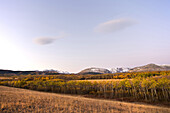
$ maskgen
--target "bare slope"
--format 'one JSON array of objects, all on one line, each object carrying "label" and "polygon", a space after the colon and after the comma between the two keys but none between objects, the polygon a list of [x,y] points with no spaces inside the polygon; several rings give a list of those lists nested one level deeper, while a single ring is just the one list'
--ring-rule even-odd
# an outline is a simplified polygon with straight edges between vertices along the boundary
[{"label": "bare slope", "polygon": [[24,89],[14,88],[10,87],[0,86],[0,113],[13,112],[13,113],[24,112],[43,112],[49,113],[47,112],[61,113],[59,112],[66,113],[81,113],[79,112],[86,113],[117,113],[136,112],[141,113],[145,112],[150,113],[150,112],[155,113],[157,112],[162,113],[166,113],[170,112],[170,108],[156,107],[158,106],[144,105],[136,104],[121,102],[114,101],[102,100],[86,98],[78,96],[71,96],[58,94],[41,92],[28,90]]}]

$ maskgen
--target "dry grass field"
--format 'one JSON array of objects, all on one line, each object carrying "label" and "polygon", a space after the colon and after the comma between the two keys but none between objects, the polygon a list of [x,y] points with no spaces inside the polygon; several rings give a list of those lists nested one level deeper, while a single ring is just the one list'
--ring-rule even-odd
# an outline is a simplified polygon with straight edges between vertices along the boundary
[{"label": "dry grass field", "polygon": [[170,113],[170,108],[156,106],[148,105],[144,104],[130,103],[115,101],[96,99],[87,98],[79,96],[64,95],[60,94],[41,92],[23,89],[15,88],[10,87],[0,86],[0,113],[17,113],[22,112],[47,113]]},{"label": "dry grass field", "polygon": [[0,77],[0,80],[12,80],[14,78],[10,77]]}]

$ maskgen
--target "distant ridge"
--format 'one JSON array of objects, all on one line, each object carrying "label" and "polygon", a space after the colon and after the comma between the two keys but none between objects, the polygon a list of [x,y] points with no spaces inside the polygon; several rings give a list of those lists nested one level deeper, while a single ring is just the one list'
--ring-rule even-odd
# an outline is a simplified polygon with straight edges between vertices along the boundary
[{"label": "distant ridge", "polygon": [[20,71],[6,70],[0,69],[0,74],[2,75],[3,74],[14,75],[16,75],[14,74],[19,75],[24,74],[22,75],[31,74],[35,74],[37,72],[35,71]]},{"label": "distant ridge", "polygon": [[29,75],[27,74],[34,75],[49,75],[56,74],[60,74],[60,72],[56,70],[51,70],[37,71],[18,71],[8,70],[0,69],[0,74],[1,76],[6,75],[10,76],[13,75]]},{"label": "distant ridge", "polygon": [[158,65],[151,63],[152,64],[148,64],[144,66],[141,66],[130,69],[129,72],[138,72],[151,71],[166,71],[170,70],[170,66],[166,65]]}]

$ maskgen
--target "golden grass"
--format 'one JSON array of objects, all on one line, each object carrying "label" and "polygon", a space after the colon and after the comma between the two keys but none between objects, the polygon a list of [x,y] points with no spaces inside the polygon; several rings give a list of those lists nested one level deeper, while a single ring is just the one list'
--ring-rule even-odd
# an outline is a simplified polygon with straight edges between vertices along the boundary
[{"label": "golden grass", "polygon": [[15,113],[21,112],[48,113],[133,113],[162,113],[170,113],[170,108],[156,106],[143,104],[143,105],[139,104],[122,102],[117,101],[113,101],[97,99],[85,98],[86,97],[76,96],[66,95],[50,93],[34,91],[24,89],[14,88],[10,87],[0,86],[0,113],[6,113],[10,112]]},{"label": "golden grass", "polygon": [[10,77],[0,77],[0,80],[9,79],[10,80],[14,78]]}]

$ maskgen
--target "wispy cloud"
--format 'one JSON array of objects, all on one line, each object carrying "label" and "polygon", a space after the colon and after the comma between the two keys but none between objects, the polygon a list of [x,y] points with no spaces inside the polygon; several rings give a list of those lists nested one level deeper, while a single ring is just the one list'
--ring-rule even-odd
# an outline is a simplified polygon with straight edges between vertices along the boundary
[{"label": "wispy cloud", "polygon": [[64,34],[56,37],[39,37],[34,39],[33,42],[36,44],[41,45],[45,45],[49,44],[54,43],[57,39],[66,37],[66,35]]},{"label": "wispy cloud", "polygon": [[100,24],[96,27],[95,27],[94,31],[97,32],[106,33],[110,33],[121,30],[125,29],[137,23],[137,22],[131,19],[127,19],[126,18],[122,19],[117,19],[108,21]]},{"label": "wispy cloud", "polygon": [[33,42],[40,45],[44,45],[52,43],[56,40],[56,38],[48,37],[38,37],[40,38],[36,38],[32,41],[35,41]]}]

